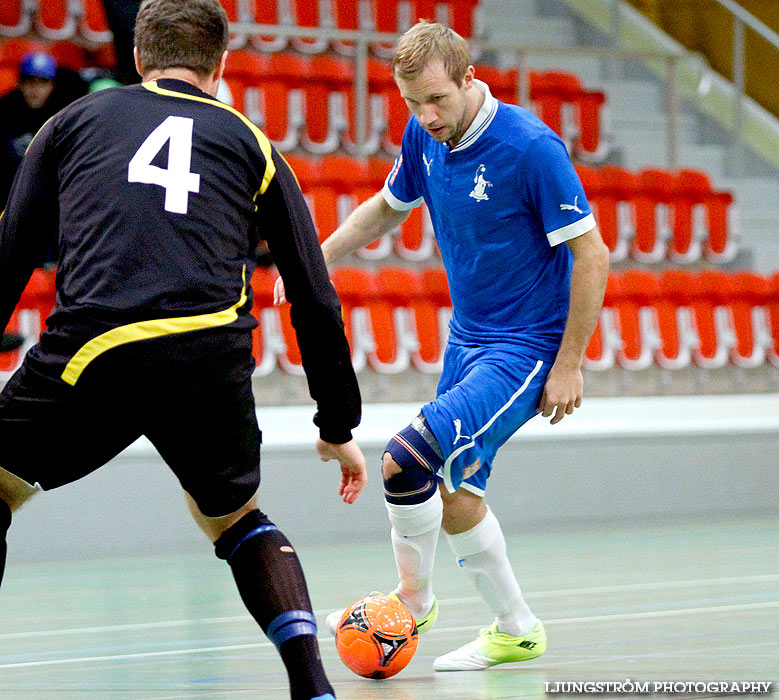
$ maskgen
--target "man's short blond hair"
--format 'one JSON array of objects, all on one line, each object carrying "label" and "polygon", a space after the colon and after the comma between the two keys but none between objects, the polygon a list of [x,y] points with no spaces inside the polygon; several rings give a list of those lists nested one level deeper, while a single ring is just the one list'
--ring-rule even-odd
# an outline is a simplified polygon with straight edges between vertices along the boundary
[{"label": "man's short blond hair", "polygon": [[420,20],[398,40],[392,60],[393,75],[406,80],[414,80],[431,61],[441,60],[450,79],[460,85],[471,62],[470,49],[465,39],[451,29],[441,24]]}]

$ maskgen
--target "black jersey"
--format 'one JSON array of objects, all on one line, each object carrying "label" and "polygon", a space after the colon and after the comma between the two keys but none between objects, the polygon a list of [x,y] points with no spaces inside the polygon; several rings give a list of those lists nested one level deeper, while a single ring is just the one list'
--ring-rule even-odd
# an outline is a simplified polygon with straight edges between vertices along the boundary
[{"label": "black jersey", "polygon": [[0,226],[0,328],[4,328],[32,271],[46,249],[58,248],[57,305],[48,323],[52,329],[75,328],[89,336],[62,376],[71,385],[93,358],[119,344],[218,326],[252,329],[250,277],[259,236],[265,239],[283,278],[312,394],[320,406],[317,421],[325,440],[343,443],[359,420],[359,394],[343,329],[338,300],[327,273],[311,218],[293,173],[260,130],[242,115],[185,81],[162,79],[138,85],[101,91],[76,101],[49,120],[33,140],[18,172]]}]

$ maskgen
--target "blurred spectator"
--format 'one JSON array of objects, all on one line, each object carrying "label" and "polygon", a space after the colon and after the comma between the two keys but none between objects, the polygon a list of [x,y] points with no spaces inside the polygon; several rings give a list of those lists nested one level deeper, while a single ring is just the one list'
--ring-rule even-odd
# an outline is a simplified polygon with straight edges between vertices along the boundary
[{"label": "blurred spectator", "polygon": [[16,88],[0,98],[0,159],[3,171],[0,177],[0,208],[4,207],[13,177],[27,147],[35,134],[48,119],[56,113],[61,105],[53,95],[57,73],[57,65],[55,59],[48,54],[40,52],[26,54],[20,63],[18,84]]}]

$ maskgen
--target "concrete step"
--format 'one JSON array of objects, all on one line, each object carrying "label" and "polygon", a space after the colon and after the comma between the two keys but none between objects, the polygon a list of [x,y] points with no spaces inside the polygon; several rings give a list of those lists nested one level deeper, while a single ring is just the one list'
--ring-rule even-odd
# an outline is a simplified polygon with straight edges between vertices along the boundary
[{"label": "concrete step", "polygon": [[570,46],[575,44],[575,25],[573,21],[563,18],[537,18],[521,16],[510,21],[500,17],[490,20],[486,18],[483,22],[483,33],[489,40],[498,44],[506,44],[520,48],[524,46]]},{"label": "concrete step", "polygon": [[535,18],[539,13],[539,0],[480,0],[478,7],[478,11],[481,15],[482,21],[490,23],[514,22],[518,18]]},{"label": "concrete step", "polygon": [[[640,139],[628,140],[622,132],[616,132],[613,137],[614,149],[620,153],[620,163],[625,167],[637,170],[649,167],[667,168],[667,156],[664,138],[661,142],[654,143]],[[679,148],[678,159],[678,168],[689,168],[703,170],[715,181],[719,182],[724,170],[726,154],[722,147],[714,145],[697,145],[682,143]]]},{"label": "concrete step", "polygon": [[779,179],[772,178],[739,177],[723,176],[716,181],[719,188],[733,191],[735,196],[741,207],[761,216],[769,215],[777,219],[777,229],[779,229]]},{"label": "concrete step", "polygon": [[529,54],[527,60],[528,69],[536,71],[548,71],[552,70],[572,73],[578,76],[585,88],[593,90],[601,90],[603,82],[602,59],[592,56],[572,56],[545,54]]},{"label": "concrete step", "polygon": [[621,80],[619,81],[604,81],[600,88],[605,92],[607,103],[615,116],[623,112],[626,117],[663,114],[666,112],[664,91],[662,87],[652,81],[632,80]]},{"label": "concrete step", "polygon": [[[639,141],[647,141],[659,147],[660,144],[665,145],[667,136],[668,124],[667,115],[662,113],[641,113],[620,111],[615,114],[607,103],[606,108],[606,119],[610,133],[614,135],[616,141],[621,143]],[[697,144],[699,134],[699,125],[697,117],[691,114],[681,114],[677,120],[677,131],[679,143]]]}]

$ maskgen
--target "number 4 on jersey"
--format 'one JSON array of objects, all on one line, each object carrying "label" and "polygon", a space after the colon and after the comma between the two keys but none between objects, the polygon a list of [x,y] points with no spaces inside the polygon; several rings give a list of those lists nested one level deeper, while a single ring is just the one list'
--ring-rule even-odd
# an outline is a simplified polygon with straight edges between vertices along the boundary
[{"label": "number 4 on jersey", "polygon": [[[164,209],[172,213],[187,214],[189,192],[199,193],[200,175],[190,171],[192,148],[193,119],[175,116],[169,116],[151,132],[130,161],[128,169],[128,181],[157,185],[166,189]],[[167,170],[151,164],[154,159],[168,141],[169,143]]]}]

